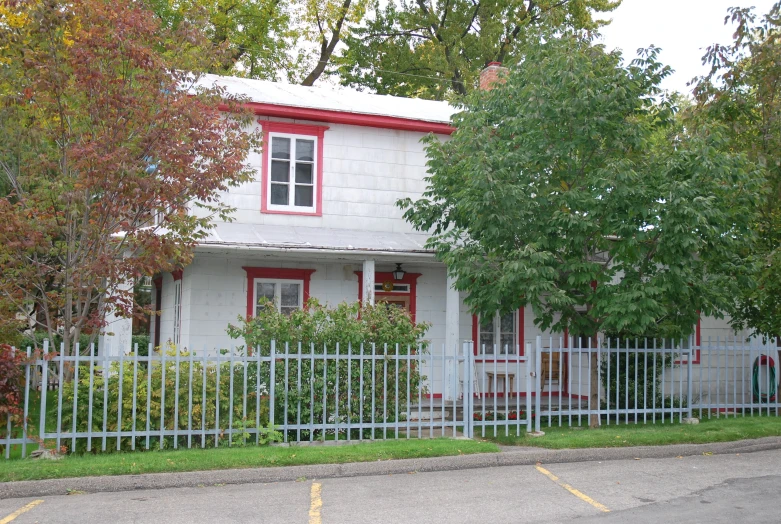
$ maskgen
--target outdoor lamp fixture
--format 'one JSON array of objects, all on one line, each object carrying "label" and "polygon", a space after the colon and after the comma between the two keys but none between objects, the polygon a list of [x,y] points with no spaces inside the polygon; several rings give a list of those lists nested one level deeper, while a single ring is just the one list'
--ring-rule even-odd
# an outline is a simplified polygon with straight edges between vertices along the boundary
[{"label": "outdoor lamp fixture", "polygon": [[396,268],[392,273],[394,280],[399,281],[401,281],[404,277],[406,273],[401,267],[401,263],[397,263]]}]

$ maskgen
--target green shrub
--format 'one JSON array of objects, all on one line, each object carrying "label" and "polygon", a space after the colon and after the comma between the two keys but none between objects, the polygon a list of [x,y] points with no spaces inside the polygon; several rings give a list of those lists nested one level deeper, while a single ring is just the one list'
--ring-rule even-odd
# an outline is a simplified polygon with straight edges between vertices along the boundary
[{"label": "green shrub", "polygon": [[[161,413],[164,430],[186,430],[189,423],[194,431],[204,430],[206,436],[196,435],[192,437],[193,445],[215,446],[215,439],[229,443],[231,436],[228,431],[231,412],[233,425],[237,432],[244,432],[250,422],[254,425],[257,418],[256,376],[247,373],[246,413],[244,409],[244,366],[233,363],[233,393],[231,405],[231,366],[229,362],[204,364],[196,358],[190,363],[190,352],[179,351],[179,375],[177,396],[176,350],[169,348],[166,353],[165,368],[158,360],[148,366],[140,361],[137,369],[130,359],[122,363],[112,362],[107,372],[96,365],[93,378],[91,427],[93,432],[103,431],[104,396],[107,390],[106,417],[106,431],[132,431],[134,420],[136,431],[145,431],[148,424],[151,431],[161,431]],[[87,432],[90,426],[89,415],[90,366],[82,364],[79,368],[76,410],[76,427],[78,432]],[[62,430],[71,432],[73,421],[74,382],[66,382],[63,387]],[[162,448],[172,448],[176,437],[179,446],[187,446],[187,436],[168,435],[162,437]],[[268,401],[261,398],[259,419],[261,427],[268,424]],[[132,450],[132,437],[126,436],[120,439],[120,450]],[[82,452],[87,450],[87,439],[79,438],[75,449],[69,451]],[[135,448],[144,449],[146,437],[135,437]],[[136,377],[136,413],[133,417],[133,393],[134,373]],[[159,448],[161,444],[160,436],[150,438],[150,447]],[[116,438],[108,438],[107,450],[117,450]],[[102,438],[93,438],[92,451],[100,450]],[[188,402],[190,387],[192,388],[192,407],[190,411]],[[70,448],[71,439],[62,441]],[[202,402],[205,385],[206,403]],[[256,442],[252,434],[248,441]],[[216,405],[219,395],[219,411]]]},{"label": "green shrub", "polygon": [[[674,362],[680,356],[674,353],[632,352],[627,350],[643,348],[643,341],[632,340],[621,346],[623,353],[617,353],[603,354],[600,369],[602,382],[606,395],[609,387],[609,398],[603,400],[603,408],[608,406],[612,409],[633,409],[636,401],[638,409],[679,407],[686,404],[685,399],[673,398],[664,395],[661,381],[663,369],[666,369],[665,373],[670,373]],[[616,401],[616,391],[618,391],[618,398]],[[608,378],[608,368],[611,373]]]},{"label": "green shrub", "polygon": [[[271,342],[275,341],[275,355],[301,352],[300,368],[297,360],[281,358],[275,362],[274,384],[275,390],[274,425],[337,423],[341,426],[363,422],[394,422],[403,420],[409,406],[423,391],[422,382],[426,380],[412,360],[409,367],[406,361],[393,359],[393,355],[427,354],[427,345],[421,340],[429,326],[425,323],[414,323],[405,311],[385,304],[363,307],[343,303],[333,308],[327,308],[310,298],[305,309],[292,312],[289,316],[281,313],[270,304],[265,304],[254,318],[240,320],[240,326],[230,326],[228,332],[232,338],[244,339],[251,353],[258,352],[263,356],[271,355]],[[263,362],[258,373],[262,384],[271,384],[270,366]],[[371,356],[373,350],[379,358],[350,358],[358,355]],[[315,436],[325,438],[322,430],[315,430]],[[307,431],[301,431],[302,438],[309,436]],[[352,436],[359,436],[357,429]]]}]

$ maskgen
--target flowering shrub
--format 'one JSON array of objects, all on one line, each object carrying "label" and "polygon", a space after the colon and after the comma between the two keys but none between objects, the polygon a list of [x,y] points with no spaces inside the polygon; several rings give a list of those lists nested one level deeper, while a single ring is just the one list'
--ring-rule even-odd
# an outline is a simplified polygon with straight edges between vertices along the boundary
[{"label": "flowering shrub", "polygon": [[10,421],[11,427],[18,426],[23,422],[23,411],[24,365],[26,361],[26,355],[19,351],[13,351],[10,345],[0,344],[0,441],[1,441]]},{"label": "flowering shrub", "polygon": [[526,412],[522,410],[518,411],[513,410],[508,412],[498,412],[486,411],[485,413],[477,412],[473,413],[473,421],[492,421],[515,420],[524,419],[526,416]]},{"label": "flowering shrub", "polygon": [[[271,353],[271,342],[275,341],[275,354],[302,352],[305,357],[301,361],[280,359],[276,362],[275,381],[275,425],[280,425],[285,418],[290,423],[354,423],[376,421],[391,422],[401,420],[409,405],[423,390],[421,384],[425,379],[413,360],[409,365],[403,359],[395,360],[391,356],[426,353],[427,349],[422,339],[429,326],[425,323],[414,323],[406,311],[383,304],[362,307],[358,304],[342,304],[328,309],[315,299],[309,299],[306,309],[283,314],[270,304],[265,304],[254,318],[240,318],[240,326],[230,326],[228,332],[232,338],[245,340],[249,352],[259,352],[266,357]],[[264,363],[257,372],[263,385],[271,383],[269,366]],[[379,357],[372,359],[372,350]],[[330,355],[327,361],[321,355]],[[354,358],[361,355],[368,358]]]}]

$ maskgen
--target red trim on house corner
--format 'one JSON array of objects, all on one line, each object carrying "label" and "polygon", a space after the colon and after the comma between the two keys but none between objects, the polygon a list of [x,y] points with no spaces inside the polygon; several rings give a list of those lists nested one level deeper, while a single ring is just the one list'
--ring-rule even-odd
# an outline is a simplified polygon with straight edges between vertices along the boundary
[{"label": "red trim on house corner", "polygon": [[[262,137],[261,212],[267,214],[277,214],[311,216],[322,216],[323,164],[323,143],[325,131],[330,128],[326,126],[320,126],[275,122],[258,120],[262,127]],[[314,196],[315,212],[305,212],[272,210],[268,208],[269,164],[270,149],[268,145],[268,134],[274,132],[317,137],[317,167],[315,175],[316,181],[316,192]]]},{"label": "red trim on house corner", "polygon": [[[414,324],[416,320],[416,294],[417,279],[423,274],[419,273],[411,273],[407,272],[401,280],[394,280],[392,272],[375,272],[375,283],[389,280],[403,284],[409,284],[409,292],[405,293],[399,292],[383,292],[375,291],[375,297],[380,296],[398,296],[402,297],[406,296],[410,298],[410,316]],[[363,287],[362,270],[353,272],[358,276],[358,300],[360,301],[363,295]]]},{"label": "red trim on house corner", "polygon": [[[388,129],[433,133],[451,135],[456,129],[449,124],[390,116],[375,115],[320,109],[287,106],[253,102],[244,104],[258,116],[277,117],[303,120]],[[222,110],[228,110],[227,104],[222,104],[218,107]]]},{"label": "red trim on house corner", "polygon": [[183,275],[183,271],[184,270],[180,269],[179,270],[175,270],[171,272],[174,281],[182,280]]},{"label": "red trim on house corner", "polygon": [[162,309],[163,276],[152,279],[155,287],[155,324],[153,336],[153,347],[155,348],[160,346],[162,312]]},{"label": "red trim on house corner", "polygon": [[253,300],[254,296],[254,280],[257,278],[263,278],[285,280],[299,280],[303,281],[303,301],[305,306],[310,296],[309,292],[311,275],[317,270],[311,269],[294,269],[280,268],[258,267],[243,267],[247,275],[247,317],[252,317],[254,306]]}]

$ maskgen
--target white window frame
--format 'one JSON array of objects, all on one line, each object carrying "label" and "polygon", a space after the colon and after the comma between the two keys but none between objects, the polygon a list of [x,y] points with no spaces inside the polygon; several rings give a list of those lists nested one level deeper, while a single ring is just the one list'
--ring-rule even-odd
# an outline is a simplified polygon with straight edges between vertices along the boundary
[{"label": "white window frame", "polygon": [[501,339],[501,312],[497,311],[494,316],[493,323],[493,332],[495,345],[498,347],[496,354],[493,347],[483,346],[480,339],[483,332],[482,327],[482,316],[478,316],[477,320],[478,350],[478,356],[490,356],[494,357],[503,355],[516,356],[521,352],[518,339],[519,333],[519,310],[513,311],[513,343],[512,347],[508,347],[506,352],[504,346],[500,346],[499,342]]},{"label": "white window frame", "polygon": [[[318,191],[318,163],[320,142],[318,136],[275,132],[269,132],[267,145],[268,149],[267,184],[265,188],[266,194],[266,203],[268,211],[285,211],[299,213],[316,213],[318,203],[317,199]],[[272,204],[271,199],[272,174],[273,154],[272,143],[274,138],[287,138],[291,140],[291,151],[289,180],[288,205]],[[296,141],[300,140],[314,141],[312,168],[312,206],[298,206],[294,205],[295,199],[295,167],[297,162],[295,159]]]},{"label": "white window frame", "polygon": [[304,280],[286,279],[260,278],[255,278],[253,281],[253,316],[257,315],[258,298],[257,293],[258,284],[263,283],[270,283],[275,285],[274,304],[278,312],[281,312],[281,284],[299,284],[299,309],[303,309],[304,285]]},{"label": "white window frame", "polygon": [[181,319],[182,279],[178,279],[174,281],[174,304],[173,343],[179,348],[181,336]]}]

